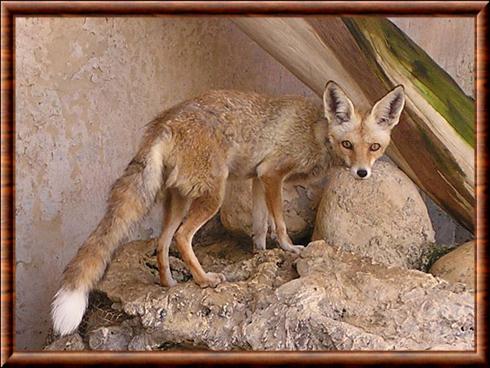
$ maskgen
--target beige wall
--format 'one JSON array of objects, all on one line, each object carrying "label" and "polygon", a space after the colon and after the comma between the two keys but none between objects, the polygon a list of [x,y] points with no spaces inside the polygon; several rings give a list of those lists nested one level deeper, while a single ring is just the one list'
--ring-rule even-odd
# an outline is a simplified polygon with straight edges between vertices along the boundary
[{"label": "beige wall", "polygon": [[[183,99],[210,88],[230,88],[254,90],[275,94],[312,94],[307,88],[238,30],[231,22],[223,18],[164,18],[21,18],[16,21],[16,208],[16,349],[35,349],[41,347],[50,324],[48,312],[50,300],[56,289],[63,268],[101,217],[110,185],[119,175],[134,153],[145,124],[160,111]],[[156,209],[135,232],[135,237],[146,237],[156,234],[160,228],[158,212]],[[420,25],[403,18],[397,23],[416,39],[421,37]],[[437,45],[425,39],[427,49],[445,50],[453,40],[437,36],[440,41]],[[443,19],[434,25],[434,34],[444,35],[451,23]],[[454,67],[455,75],[462,69],[458,82],[467,83],[468,71],[457,62]],[[459,47],[456,57],[468,60],[469,49]],[[468,24],[458,26],[468,31]],[[446,56],[446,64],[454,58]]]}]

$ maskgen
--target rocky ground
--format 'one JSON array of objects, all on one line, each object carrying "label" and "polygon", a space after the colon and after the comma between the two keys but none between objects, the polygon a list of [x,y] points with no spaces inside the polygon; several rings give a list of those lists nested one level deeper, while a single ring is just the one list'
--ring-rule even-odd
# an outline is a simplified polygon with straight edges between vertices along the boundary
[{"label": "rocky ground", "polygon": [[474,296],[470,289],[461,283],[452,284],[424,272],[374,263],[370,260],[328,245],[323,241],[312,242],[299,257],[275,248],[254,256],[241,241],[227,240],[196,248],[198,256],[207,270],[224,272],[228,281],[214,289],[201,289],[190,280],[190,275],[180,259],[172,257],[173,274],[180,284],[170,289],[158,285],[154,241],[136,241],[122,247],[115,257],[91,301],[91,307],[78,333],[52,343],[46,349],[63,350],[141,350],[196,349],[229,350],[425,350],[471,350],[474,343]]},{"label": "rocky ground", "polygon": [[[395,350],[472,350],[474,346],[474,244],[464,246],[441,258],[430,268],[431,264],[442,255],[434,237],[427,211],[415,186],[393,166],[383,163],[374,172],[369,181],[351,183],[345,172],[335,169],[331,172],[320,200],[309,198],[307,204],[299,205],[298,198],[308,193],[301,187],[290,187],[286,205],[298,225],[296,235],[307,238],[311,236],[311,224],[315,224],[315,239],[298,256],[270,246],[268,250],[254,255],[250,238],[235,235],[248,233],[246,219],[235,218],[233,205],[226,207],[224,228],[217,217],[196,239],[195,251],[205,270],[225,273],[227,281],[215,288],[202,289],[193,282],[189,272],[177,253],[172,249],[171,268],[178,285],[172,288],[159,286],[154,240],[132,242],[121,247],[116,253],[104,277],[91,297],[89,309],[77,333],[60,339],[51,338],[45,350]],[[235,202],[247,203],[248,192],[244,190]]]}]

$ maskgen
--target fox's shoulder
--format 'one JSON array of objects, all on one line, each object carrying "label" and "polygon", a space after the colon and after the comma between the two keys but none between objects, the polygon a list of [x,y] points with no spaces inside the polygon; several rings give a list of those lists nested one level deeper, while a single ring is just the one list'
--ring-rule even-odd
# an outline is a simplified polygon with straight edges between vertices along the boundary
[{"label": "fox's shoulder", "polygon": [[285,95],[279,96],[271,97],[271,101],[278,104],[312,108],[318,108],[322,105],[317,101],[311,98],[303,96],[295,95]]},{"label": "fox's shoulder", "polygon": [[322,106],[320,102],[310,98],[302,96],[290,95],[282,96],[275,97],[271,100],[271,104],[274,105],[276,110],[280,111],[284,111],[300,120],[307,122],[313,122],[323,117],[323,111]]}]

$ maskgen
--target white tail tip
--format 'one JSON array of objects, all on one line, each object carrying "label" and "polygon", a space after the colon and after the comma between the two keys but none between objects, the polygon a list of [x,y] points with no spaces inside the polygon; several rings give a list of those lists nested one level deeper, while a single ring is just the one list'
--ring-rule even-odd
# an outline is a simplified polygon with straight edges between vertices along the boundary
[{"label": "white tail tip", "polygon": [[52,312],[53,326],[55,333],[59,333],[63,336],[71,333],[76,330],[81,321],[88,303],[88,293],[81,290],[68,290],[61,288],[55,296],[52,305]]}]

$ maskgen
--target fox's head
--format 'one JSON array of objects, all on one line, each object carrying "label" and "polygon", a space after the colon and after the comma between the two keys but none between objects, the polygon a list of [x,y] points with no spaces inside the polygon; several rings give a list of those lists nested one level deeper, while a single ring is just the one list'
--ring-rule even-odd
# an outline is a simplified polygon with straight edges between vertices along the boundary
[{"label": "fox's head", "polygon": [[343,90],[335,82],[331,81],[326,84],[323,98],[325,113],[329,125],[328,138],[335,154],[344,161],[345,165],[350,168],[352,175],[358,179],[367,179],[371,174],[371,167],[377,159],[382,156],[390,141],[391,130],[398,124],[401,113],[405,104],[404,88],[400,84],[375,103],[373,107],[365,114],[360,114],[354,107],[351,101]]}]

